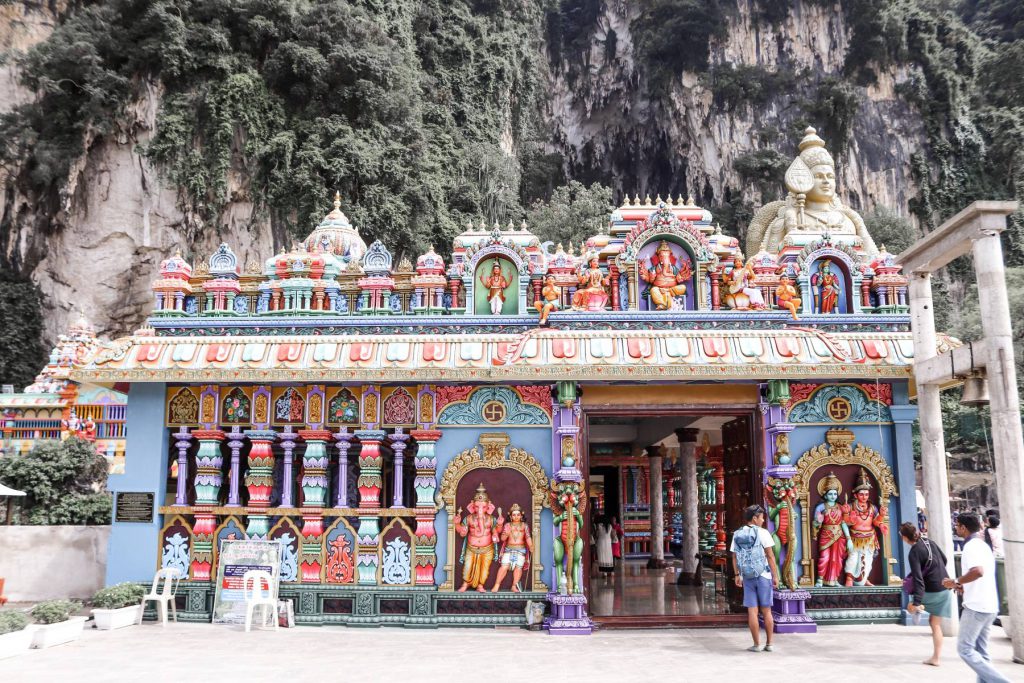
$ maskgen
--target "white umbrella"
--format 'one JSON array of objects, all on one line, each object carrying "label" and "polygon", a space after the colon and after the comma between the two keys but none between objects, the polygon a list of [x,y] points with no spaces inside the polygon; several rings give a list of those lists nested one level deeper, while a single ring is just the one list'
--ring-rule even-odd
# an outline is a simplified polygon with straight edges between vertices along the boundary
[{"label": "white umbrella", "polygon": [[13,489],[6,486],[0,483],[0,497],[22,496],[26,495],[24,492]]}]

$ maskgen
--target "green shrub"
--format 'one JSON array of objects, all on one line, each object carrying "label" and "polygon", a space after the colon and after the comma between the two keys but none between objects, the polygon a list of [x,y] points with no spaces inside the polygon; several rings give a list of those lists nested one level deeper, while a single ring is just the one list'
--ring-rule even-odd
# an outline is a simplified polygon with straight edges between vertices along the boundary
[{"label": "green shrub", "polygon": [[28,625],[29,621],[28,617],[24,613],[17,611],[9,610],[0,612],[0,635],[14,632],[22,630]]},{"label": "green shrub", "polygon": [[103,609],[116,609],[138,605],[145,593],[145,589],[137,583],[125,582],[98,590],[92,597],[91,603],[94,608]]},{"label": "green shrub", "polygon": [[80,602],[69,600],[52,600],[39,603],[31,610],[35,622],[41,624],[53,624],[67,621],[71,615],[79,610],[82,606]]}]

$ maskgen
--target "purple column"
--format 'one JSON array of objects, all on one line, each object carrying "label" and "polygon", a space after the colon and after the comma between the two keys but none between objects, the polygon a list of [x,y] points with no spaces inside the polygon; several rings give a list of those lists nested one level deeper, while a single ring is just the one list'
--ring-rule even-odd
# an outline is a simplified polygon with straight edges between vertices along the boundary
[{"label": "purple column", "polygon": [[348,508],[348,503],[347,495],[348,491],[348,452],[351,446],[354,435],[349,432],[347,427],[342,427],[334,435],[339,453],[338,458],[338,471],[336,501],[335,506],[339,508]]},{"label": "purple column", "polygon": [[295,442],[298,437],[291,426],[286,426],[283,431],[279,436],[284,453],[284,460],[282,478],[281,507],[293,507],[292,494],[294,485],[293,478],[293,451],[295,447]]},{"label": "purple column", "polygon": [[241,507],[239,494],[240,482],[240,450],[244,443],[242,440],[244,437],[239,426],[235,425],[228,435],[230,439],[227,444],[231,450],[231,457],[229,489],[228,501],[225,507]]},{"label": "purple column", "polygon": [[394,453],[393,468],[393,496],[392,507],[399,508],[404,507],[403,503],[404,459],[404,451],[410,436],[404,433],[402,428],[399,426],[391,436],[391,447]]},{"label": "purple column", "polygon": [[187,505],[187,492],[188,470],[187,452],[191,444],[192,438],[187,427],[181,427],[179,432],[173,434],[176,439],[175,445],[178,449],[178,463],[177,486],[176,492],[175,505],[182,506]]}]

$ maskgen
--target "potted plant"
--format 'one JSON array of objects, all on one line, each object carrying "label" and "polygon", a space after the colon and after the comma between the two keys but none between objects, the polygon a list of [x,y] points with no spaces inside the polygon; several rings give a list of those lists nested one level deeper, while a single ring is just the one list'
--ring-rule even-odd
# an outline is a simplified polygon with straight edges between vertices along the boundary
[{"label": "potted plant", "polygon": [[13,610],[0,611],[0,659],[11,657],[26,651],[30,648],[33,636],[32,630],[26,628],[29,623],[29,619],[24,613]]},{"label": "potted plant", "polygon": [[95,593],[91,601],[93,606],[92,613],[95,620],[95,628],[102,630],[111,630],[136,624],[142,607],[141,602],[146,590],[138,584],[126,582],[101,589]]},{"label": "potted plant", "polygon": [[31,611],[36,624],[32,644],[32,648],[46,648],[76,640],[82,633],[87,616],[71,616],[81,608],[81,602],[65,600],[55,600],[38,603]]}]

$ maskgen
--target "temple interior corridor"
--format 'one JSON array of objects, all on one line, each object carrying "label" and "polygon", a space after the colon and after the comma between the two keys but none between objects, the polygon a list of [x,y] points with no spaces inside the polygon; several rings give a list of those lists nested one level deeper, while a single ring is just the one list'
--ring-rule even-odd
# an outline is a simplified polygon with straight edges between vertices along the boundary
[{"label": "temple interior corridor", "polygon": [[595,617],[622,616],[701,616],[729,614],[728,600],[720,590],[724,585],[725,576],[719,571],[716,576],[708,569],[703,586],[683,585],[677,583],[680,566],[676,561],[661,569],[647,569],[647,560],[630,559],[616,562],[615,571],[605,577],[594,571],[591,576],[591,614]]},{"label": "temple interior corridor", "polygon": [[[728,577],[728,530],[738,526],[743,509],[752,499],[757,471],[752,445],[752,416],[748,414],[724,415],[591,415],[588,426],[589,486],[588,514],[591,533],[589,576],[592,616],[606,618],[635,618],[724,617],[736,611],[738,596]],[[608,571],[607,538],[602,551],[601,537],[611,528],[613,569]]]}]

